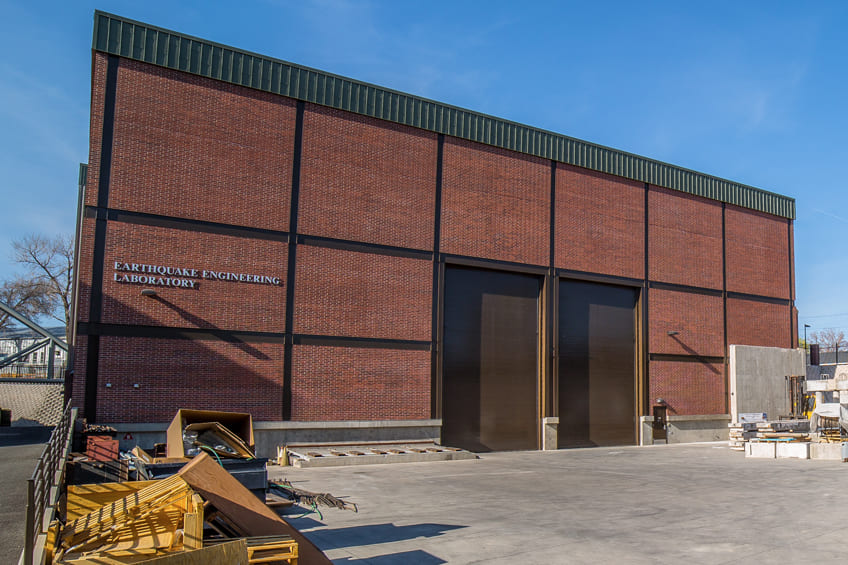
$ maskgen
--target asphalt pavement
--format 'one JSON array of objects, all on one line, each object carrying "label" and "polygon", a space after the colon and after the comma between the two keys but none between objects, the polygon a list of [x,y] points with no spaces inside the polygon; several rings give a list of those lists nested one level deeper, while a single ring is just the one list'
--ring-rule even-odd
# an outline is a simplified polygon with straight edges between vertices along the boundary
[{"label": "asphalt pavement", "polygon": [[24,545],[27,481],[31,476],[53,428],[40,426],[0,427],[0,564],[17,564]]}]

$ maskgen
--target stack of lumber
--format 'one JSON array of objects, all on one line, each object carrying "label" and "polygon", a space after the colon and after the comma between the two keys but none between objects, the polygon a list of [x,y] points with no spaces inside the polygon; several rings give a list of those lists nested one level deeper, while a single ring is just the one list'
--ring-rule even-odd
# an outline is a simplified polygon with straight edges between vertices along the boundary
[{"label": "stack of lumber", "polygon": [[[201,454],[183,467],[176,475],[160,480],[129,483],[73,486],[68,489],[66,519],[64,524],[58,521],[51,524],[45,549],[45,564],[72,564],[76,565],[148,563],[152,564],[276,563],[329,565],[330,561],[314,545],[271,510],[206,454]],[[204,540],[204,527],[212,534]]]},{"label": "stack of lumber", "polygon": [[744,451],[744,443],[757,437],[757,423],[739,422],[732,422],[728,424],[729,430],[729,445],[732,450]]},{"label": "stack of lumber", "polygon": [[809,441],[809,420],[778,420],[778,421],[757,422],[757,440],[764,441]]},{"label": "stack of lumber", "polygon": [[791,442],[810,441],[809,420],[777,420],[745,421],[741,418],[742,422],[733,422],[729,424],[729,445],[732,450],[743,451],[745,442],[773,441]]}]

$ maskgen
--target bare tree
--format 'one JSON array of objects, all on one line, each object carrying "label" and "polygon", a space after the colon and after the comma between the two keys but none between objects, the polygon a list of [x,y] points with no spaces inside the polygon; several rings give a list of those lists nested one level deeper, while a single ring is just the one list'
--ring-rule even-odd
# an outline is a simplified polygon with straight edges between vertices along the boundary
[{"label": "bare tree", "polygon": [[[0,283],[0,301],[27,317],[33,317],[47,313],[52,309],[53,304],[49,296],[49,288],[41,282],[19,276]],[[13,325],[13,319],[5,312],[0,312],[0,329],[4,329]]]},{"label": "bare tree", "polygon": [[66,330],[66,336],[70,336],[70,326],[71,296],[73,276],[73,261],[74,247],[72,238],[68,235],[52,237],[36,234],[30,234],[13,242],[14,260],[26,268],[27,272],[26,280],[45,290],[45,295],[49,305],[40,312],[64,323]]},{"label": "bare tree", "polygon": [[822,351],[836,351],[837,347],[841,349],[846,347],[848,344],[843,331],[832,328],[827,328],[810,333],[810,342],[819,344]]}]

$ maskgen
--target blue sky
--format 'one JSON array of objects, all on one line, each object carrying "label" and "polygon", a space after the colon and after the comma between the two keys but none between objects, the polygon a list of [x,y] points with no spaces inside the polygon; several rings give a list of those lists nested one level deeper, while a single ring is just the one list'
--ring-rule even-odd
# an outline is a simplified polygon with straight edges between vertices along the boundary
[{"label": "blue sky", "polygon": [[844,33],[848,19],[848,2],[593,2],[411,2],[324,0],[219,2],[215,1],[89,1],[55,2],[0,0],[3,15],[0,66],[0,113],[3,219],[0,223],[0,278],[16,269],[9,260],[11,240],[26,233],[73,233],[76,209],[78,164],[88,160],[92,12],[99,9],[162,27],[538,127],[791,196],[798,200],[795,233],[797,303],[801,327],[848,329],[848,263],[840,251],[848,235],[848,191],[843,189],[848,127],[848,71]]}]

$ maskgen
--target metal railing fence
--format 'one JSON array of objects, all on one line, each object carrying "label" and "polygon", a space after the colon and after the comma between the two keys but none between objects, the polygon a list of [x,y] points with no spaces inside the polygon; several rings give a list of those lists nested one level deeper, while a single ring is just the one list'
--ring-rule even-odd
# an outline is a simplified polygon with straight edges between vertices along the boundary
[{"label": "metal railing fence", "polygon": [[[22,363],[13,363],[0,368],[0,378],[42,379],[50,378],[50,369],[48,364],[42,364]],[[59,379],[64,374],[65,364],[62,360],[61,362],[57,362],[53,370],[54,378],[57,374]]]},{"label": "metal railing fence", "polygon": [[28,479],[25,542],[23,554],[23,565],[32,565],[39,536],[46,533],[50,523],[54,517],[64,475],[67,458],[70,450],[77,410],[68,402],[61,419],[54,429],[30,479]]}]

